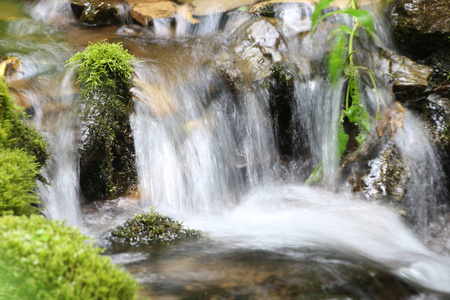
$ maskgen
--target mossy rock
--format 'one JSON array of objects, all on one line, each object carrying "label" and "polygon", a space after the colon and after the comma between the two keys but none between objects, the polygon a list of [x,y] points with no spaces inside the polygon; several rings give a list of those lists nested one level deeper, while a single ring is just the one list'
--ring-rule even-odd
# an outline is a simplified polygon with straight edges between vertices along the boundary
[{"label": "mossy rock", "polygon": [[133,70],[131,65],[135,58],[124,49],[120,43],[112,44],[103,41],[98,43],[89,45],[83,52],[78,52],[70,59],[68,63],[78,67],[78,80],[81,84],[81,91],[84,99],[81,149],[80,150],[80,184],[84,197],[89,201],[115,197],[129,190],[136,183],[136,174],[134,140],[129,120],[129,110],[132,104],[130,89],[132,85],[131,79]]},{"label": "mossy rock", "polygon": [[21,149],[29,155],[35,157],[40,167],[44,165],[49,155],[47,151],[47,143],[44,138],[33,125],[27,123],[26,120],[28,116],[25,114],[22,108],[15,104],[13,96],[9,92],[9,91],[5,76],[0,76],[0,146],[9,149]]},{"label": "mossy rock", "polygon": [[137,281],[130,275],[112,263],[109,257],[99,255],[103,251],[91,243],[88,238],[82,235],[79,229],[67,226],[56,221],[50,221],[41,216],[33,216],[29,217],[5,216],[0,218],[0,254],[0,298],[13,300],[24,299],[123,299],[137,299]]},{"label": "mossy rock", "polygon": [[184,228],[181,223],[167,216],[162,215],[151,210],[151,212],[147,214],[137,215],[133,218],[127,220],[124,224],[120,225],[115,228],[108,231],[105,235],[107,239],[115,243],[135,245],[144,244],[144,245],[160,243],[166,243],[181,239],[190,237],[197,238],[200,236],[200,231]]}]

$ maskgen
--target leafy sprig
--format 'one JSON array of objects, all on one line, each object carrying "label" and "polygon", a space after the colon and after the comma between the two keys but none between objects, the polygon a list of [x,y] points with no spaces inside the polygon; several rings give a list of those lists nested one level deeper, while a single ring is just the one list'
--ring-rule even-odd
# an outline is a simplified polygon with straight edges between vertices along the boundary
[{"label": "leafy sprig", "polygon": [[[334,15],[349,15],[352,19],[352,27],[344,24],[333,30],[329,35],[329,39],[332,45],[327,59],[327,63],[331,84],[335,85],[343,78],[347,85],[345,97],[345,108],[340,111],[338,131],[338,142],[337,151],[340,159],[346,150],[349,139],[349,135],[344,130],[344,123],[346,119],[358,128],[357,142],[360,146],[366,141],[370,134],[371,127],[369,115],[363,104],[360,91],[361,83],[361,72],[367,73],[375,90],[377,101],[377,116],[378,114],[378,93],[376,85],[375,77],[371,69],[361,66],[356,65],[354,61],[355,48],[354,43],[357,36],[361,29],[370,37],[375,37],[375,27],[373,19],[369,11],[359,9],[355,0],[350,0],[350,7],[334,11],[323,14],[323,11],[329,7],[334,0],[322,0],[317,5],[313,14],[312,19],[311,35],[313,35],[321,22],[327,18]],[[323,165],[321,162],[313,171],[306,183],[311,183],[318,182],[322,176],[323,172]]]}]

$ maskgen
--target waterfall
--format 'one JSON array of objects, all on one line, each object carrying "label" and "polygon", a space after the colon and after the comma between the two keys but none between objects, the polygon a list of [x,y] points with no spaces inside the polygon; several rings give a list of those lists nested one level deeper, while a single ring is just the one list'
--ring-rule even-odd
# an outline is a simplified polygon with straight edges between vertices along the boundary
[{"label": "waterfall", "polygon": [[59,89],[55,93],[55,99],[60,107],[56,114],[43,120],[42,113],[42,108],[37,109],[37,115],[42,117],[36,118],[37,124],[39,129],[45,132],[49,146],[50,157],[45,165],[43,173],[44,177],[48,180],[48,184],[41,186],[41,197],[45,206],[45,215],[50,219],[54,219],[65,220],[68,225],[81,226],[81,194],[79,184],[78,140],[76,114],[76,91],[74,88],[74,80],[72,72],[65,72],[60,83]]},{"label": "waterfall", "polygon": [[[337,134],[345,89],[344,79],[335,86],[329,82],[326,66],[327,39],[331,29],[325,26],[313,36],[309,35],[313,5],[290,3],[277,6],[270,21],[260,16],[255,17],[246,12],[214,14],[196,17],[199,23],[180,14],[170,18],[154,19],[152,30],[142,30],[141,36],[124,36],[114,27],[62,30],[56,26],[70,19],[68,1],[42,0],[26,6],[33,19],[10,21],[4,38],[0,35],[0,50],[22,61],[25,88],[17,88],[39,129],[47,138],[51,155],[43,172],[50,184],[40,186],[40,195],[46,207],[45,214],[49,219],[65,219],[68,224],[83,227],[83,218],[94,219],[102,230],[124,220],[124,211],[130,215],[148,210],[149,206],[182,220],[190,227],[204,231],[225,253],[246,249],[271,251],[299,259],[305,249],[371,265],[421,289],[450,294],[449,285],[450,264],[448,256],[435,254],[423,242],[431,237],[429,225],[443,218],[440,198],[448,197],[442,165],[424,127],[411,110],[405,109],[402,126],[385,139],[396,146],[407,173],[406,194],[401,203],[409,215],[407,223],[388,199],[363,199],[362,195],[351,194],[341,173]],[[96,41],[107,35],[113,43],[119,41],[139,60],[134,66],[130,121],[134,140],[137,176],[137,201],[129,200],[127,195],[110,201],[97,201],[82,214],[79,169],[80,112],[78,90],[71,72],[64,69],[65,61],[88,40]],[[371,136],[368,142],[382,142],[376,132],[378,110],[388,110],[392,105],[391,87],[386,83],[379,86],[378,95],[369,87],[361,90],[364,105],[371,117]],[[375,46],[364,45],[355,59],[377,65]],[[305,185],[313,169],[322,164],[324,172],[319,188]],[[293,68],[285,79],[274,78],[274,65]],[[272,108],[281,104],[288,110],[281,124],[274,121],[281,112]],[[290,137],[288,154],[282,152],[280,133]],[[274,86],[286,93],[282,100],[273,95]],[[373,67],[377,81],[382,82],[385,74]],[[360,168],[368,167],[371,159],[358,161]],[[378,42],[390,45],[389,36],[383,35]],[[83,38],[71,40],[74,36],[85,34]],[[105,202],[106,208],[95,210]],[[382,21],[378,21],[377,28],[382,28]],[[96,232],[97,238],[104,232]]]}]

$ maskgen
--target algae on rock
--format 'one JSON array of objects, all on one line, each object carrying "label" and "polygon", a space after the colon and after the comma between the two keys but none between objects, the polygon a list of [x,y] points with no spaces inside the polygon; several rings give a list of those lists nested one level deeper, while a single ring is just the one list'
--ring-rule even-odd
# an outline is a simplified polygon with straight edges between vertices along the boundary
[{"label": "algae on rock", "polygon": [[133,70],[131,65],[135,58],[124,49],[120,43],[112,44],[103,41],[88,46],[83,52],[76,53],[67,63],[73,66],[78,66],[78,80],[81,84],[81,91],[84,99],[83,104],[83,110],[82,143],[80,151],[80,183],[84,197],[88,200],[102,199],[116,196],[130,189],[136,181],[135,155],[134,144],[128,114],[132,101],[130,90],[132,83],[131,79]]},{"label": "algae on rock", "polygon": [[138,215],[113,229],[107,232],[106,237],[113,242],[118,243],[125,243],[133,245],[142,244],[152,244],[164,242],[172,242],[172,241],[188,237],[199,237],[200,235],[199,231],[184,228],[180,222],[168,217],[155,212],[152,209],[150,213]]}]

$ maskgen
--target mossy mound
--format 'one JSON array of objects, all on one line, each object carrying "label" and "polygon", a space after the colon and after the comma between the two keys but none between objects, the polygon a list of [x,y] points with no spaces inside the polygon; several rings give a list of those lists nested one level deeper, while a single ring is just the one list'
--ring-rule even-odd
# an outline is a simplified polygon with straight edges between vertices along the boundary
[{"label": "mossy mound", "polygon": [[9,92],[5,77],[0,75],[0,216],[7,215],[29,215],[40,212],[38,207],[41,204],[36,193],[36,180],[46,181],[38,171],[45,163],[48,157],[47,149],[46,148],[47,144],[44,138],[35,128],[24,121],[27,117],[22,108],[15,104],[13,97]]},{"label": "mossy mound", "polygon": [[9,149],[0,149],[0,216],[7,215],[30,215],[39,212],[38,206],[40,202],[35,192],[36,184],[36,177],[38,173],[37,164],[33,156],[29,156],[25,152],[18,149],[11,150]]},{"label": "mossy mound", "polygon": [[112,263],[109,257],[101,256],[101,249],[92,245],[87,237],[83,236],[78,229],[34,215],[30,217],[5,216],[0,218],[0,254],[0,299],[125,299],[136,299],[138,286],[135,279]]},{"label": "mossy mound", "polygon": [[22,108],[15,104],[13,96],[9,92],[5,76],[0,76],[0,146],[9,149],[21,149],[31,156],[34,156],[40,167],[44,165],[49,155],[46,148],[47,144],[43,136],[39,133],[35,127],[23,121],[27,119],[27,117]]},{"label": "mossy mound", "polygon": [[146,245],[151,244],[169,242],[180,239],[190,237],[194,237],[196,238],[200,236],[200,231],[184,228],[181,223],[167,216],[164,216],[151,210],[151,212],[147,214],[137,215],[133,218],[128,220],[123,224],[107,232],[106,237],[111,241],[117,243],[124,243],[134,245],[142,244]]},{"label": "mossy mound", "polygon": [[130,189],[136,181],[135,154],[132,132],[128,116],[129,108],[132,103],[130,91],[132,74],[133,70],[131,65],[135,58],[124,49],[120,43],[112,44],[103,41],[88,46],[83,52],[77,52],[67,63],[78,67],[78,80],[81,84],[81,90],[84,100],[83,113],[84,117],[81,149],[80,150],[80,183],[85,199],[93,200],[116,197]]}]

